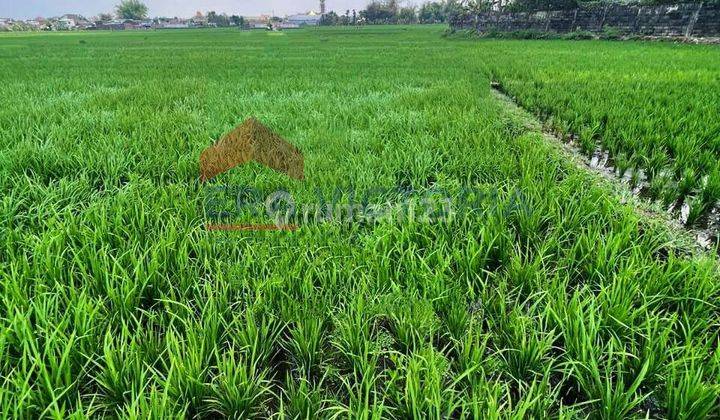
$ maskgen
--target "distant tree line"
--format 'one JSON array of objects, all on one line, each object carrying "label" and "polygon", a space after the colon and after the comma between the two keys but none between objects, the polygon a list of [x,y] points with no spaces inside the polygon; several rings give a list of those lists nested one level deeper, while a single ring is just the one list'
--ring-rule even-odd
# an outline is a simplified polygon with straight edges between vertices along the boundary
[{"label": "distant tree line", "polygon": [[[687,3],[698,3],[703,0],[599,0],[460,0],[460,5],[461,13],[473,13],[490,10],[498,10],[512,12],[526,12],[543,11],[575,9],[584,4],[601,6],[608,4],[628,4],[653,5]],[[705,4],[713,3],[718,4],[720,0],[704,0]]]},{"label": "distant tree line", "polygon": [[451,16],[461,12],[463,8],[459,0],[450,0],[426,2],[419,7],[411,6],[401,6],[398,0],[372,0],[364,10],[346,10],[344,14],[340,15],[333,11],[329,12],[322,16],[320,24],[326,26],[368,24],[382,24],[445,23],[449,21]]},{"label": "distant tree line", "polygon": [[[139,0],[122,0],[116,7],[115,11],[117,18],[127,20],[143,20],[147,18],[148,7],[144,3]],[[207,23],[217,27],[244,26],[245,22],[243,17],[236,15],[229,16],[225,14],[219,14],[214,11],[209,11],[206,16]],[[99,21],[109,21],[113,19],[113,15],[108,13],[99,14]]]},{"label": "distant tree line", "polygon": [[225,14],[218,14],[214,11],[207,12],[207,19],[208,23],[218,27],[240,26],[241,27],[245,26],[245,22],[244,17],[237,15],[233,15],[229,16]]}]

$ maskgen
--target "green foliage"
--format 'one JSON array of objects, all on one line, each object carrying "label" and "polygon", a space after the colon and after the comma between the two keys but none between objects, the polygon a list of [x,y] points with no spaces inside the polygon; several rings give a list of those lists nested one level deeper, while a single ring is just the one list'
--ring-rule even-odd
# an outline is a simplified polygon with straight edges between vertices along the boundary
[{"label": "green foliage", "polygon": [[140,20],[147,18],[148,9],[146,5],[139,0],[122,0],[121,3],[116,6],[116,12],[117,16],[121,19]]},{"label": "green foliage", "polygon": [[410,24],[417,23],[418,18],[416,9],[413,7],[401,7],[398,12],[397,19],[398,23],[403,24]]},{"label": "green foliage", "polygon": [[245,26],[245,20],[243,16],[233,15],[232,14],[229,18],[230,23],[233,25],[241,28]]},{"label": "green foliage", "polygon": [[566,10],[578,8],[578,0],[514,0],[503,7],[503,10],[509,12],[528,12],[543,11]]},{"label": "green foliage", "polygon": [[[207,12],[207,17],[208,23],[217,27],[229,27],[232,19],[225,14],[218,14],[214,11]],[[234,17],[233,21],[239,21],[239,17]]]},{"label": "green foliage", "polygon": [[596,36],[592,33],[587,31],[575,31],[562,35],[563,40],[564,39],[573,40],[586,40],[595,39]]},{"label": "green foliage", "polygon": [[495,29],[482,33],[481,36],[486,38],[511,39],[556,39],[561,37],[561,35],[555,33],[543,31],[535,30],[500,31]]},{"label": "green foliage", "polygon": [[447,0],[449,1],[437,2],[438,1],[427,2],[421,5],[418,14],[418,18],[421,23],[445,23],[450,21],[455,16],[462,12],[463,8],[459,2],[455,0]]},{"label": "green foliage", "polygon": [[334,26],[338,25],[340,21],[340,18],[335,11],[329,11],[329,12],[323,15],[322,16],[320,20],[320,25],[323,26]]},{"label": "green foliage", "polygon": [[346,10],[344,14],[340,16],[336,12],[332,11],[325,14],[321,17],[320,24],[322,26],[335,26],[340,25],[344,26],[351,25],[355,25],[359,23],[357,10],[353,9],[354,10]]},{"label": "green foliage", "polygon": [[446,22],[447,18],[444,12],[444,8],[442,4],[438,2],[429,2],[422,5],[419,10],[419,18],[420,22],[425,23],[442,23]]},{"label": "green foliage", "polygon": [[[685,0],[634,0],[630,1],[610,0],[515,0],[511,1],[495,0],[468,0],[462,3],[462,10],[466,13],[471,14],[491,10],[501,10],[505,12],[536,12],[566,10],[576,9],[584,5],[587,7],[602,7],[615,4],[620,5],[634,4],[637,5],[668,5],[693,3]],[[718,4],[720,0],[711,0],[702,3],[706,4]]]},{"label": "green foliage", "polygon": [[[536,49],[516,51],[509,47],[499,47],[509,58],[490,67],[505,89],[524,106],[539,115],[554,130],[568,137],[579,135],[578,144],[589,157],[599,149],[606,151],[617,174],[636,184],[640,183],[639,171],[643,172],[647,187],[643,192],[649,199],[663,204],[666,209],[672,206],[677,214],[684,204],[689,204],[689,225],[700,223],[720,207],[720,144],[720,122],[714,114],[720,103],[715,93],[720,87],[720,83],[712,76],[720,67],[711,57],[712,48],[702,47],[692,54],[684,50],[671,52],[667,46],[647,46],[635,43],[616,47],[608,43],[597,42],[592,45],[593,53],[575,52],[573,62],[558,62],[553,58],[565,48],[563,43],[537,45]],[[659,63],[672,59],[676,53],[687,60],[670,70]],[[545,36],[538,33],[509,33],[488,36],[540,38]],[[599,37],[615,40],[621,35],[616,29],[608,27]],[[641,54],[638,59],[629,61],[616,54],[616,49],[632,54]],[[518,64],[521,57],[534,63],[534,69],[530,71]],[[600,60],[593,54],[601,52],[606,55]]]},{"label": "green foliage", "polygon": [[360,16],[367,22],[373,24],[381,24],[396,23],[398,18],[398,13],[400,9],[399,2],[396,0],[373,0],[367,5],[366,9],[360,12]]},{"label": "green foliage", "polygon": [[[715,256],[689,254],[674,234],[624,203],[607,186],[577,167],[490,94],[490,80],[498,81],[530,109],[554,118],[559,129],[579,132],[625,158],[630,173],[636,165],[653,166],[662,191],[677,191],[676,177],[703,203],[712,201],[719,184],[715,163],[718,55],[712,47],[662,44],[494,40],[467,41],[441,38],[443,27],[387,27],[299,29],[280,37],[266,33],[220,30],[2,35],[0,69],[0,371],[0,413],[7,418],[526,418],[698,418],[716,416],[719,375],[720,274]],[[270,192],[284,188],[304,203],[341,186],[366,191],[374,187],[409,185],[426,192],[434,186],[456,197],[471,189],[476,206],[446,221],[304,226],[296,232],[213,233],[203,228],[204,187],[198,183],[198,157],[203,149],[248,116],[255,116],[303,150],[307,179],[300,183],[256,164],[237,168],[215,181]]]},{"label": "green foliage", "polygon": [[449,0],[438,2],[428,2],[423,4],[418,8],[414,6],[402,7],[398,1],[383,0],[370,2],[366,8],[358,13],[356,10],[347,10],[341,15],[334,11],[329,11],[322,16],[320,23],[323,26],[354,25],[361,23],[378,24],[408,24],[423,23],[427,24],[448,22],[452,17],[462,12],[462,6],[455,0]]},{"label": "green foliage", "polygon": [[610,26],[603,27],[602,33],[599,36],[603,39],[612,40],[616,40],[621,38],[622,37],[622,33],[618,28],[610,27],[612,26]]},{"label": "green foliage", "polygon": [[643,5],[672,5],[677,4],[698,3],[702,3],[706,5],[716,5],[720,4],[720,0],[709,0],[701,2],[697,1],[670,0],[639,0],[635,2]]}]

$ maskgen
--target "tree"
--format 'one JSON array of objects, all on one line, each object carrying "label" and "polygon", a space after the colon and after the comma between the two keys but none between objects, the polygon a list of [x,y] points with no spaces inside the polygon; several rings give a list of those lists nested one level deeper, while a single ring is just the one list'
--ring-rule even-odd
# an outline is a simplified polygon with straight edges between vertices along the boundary
[{"label": "tree", "polygon": [[417,22],[417,18],[416,9],[413,7],[404,7],[399,10],[397,17],[397,22],[404,24],[411,24]]},{"label": "tree", "polygon": [[398,9],[399,9],[397,0],[373,0],[361,14],[369,23],[395,23],[397,20]]},{"label": "tree", "polygon": [[142,20],[147,17],[148,9],[145,4],[138,0],[123,0],[120,4],[116,6],[116,11],[118,18],[122,19],[137,20]]},{"label": "tree", "polygon": [[334,26],[338,24],[340,18],[339,17],[334,11],[331,11],[321,16],[320,23],[321,26]]},{"label": "tree", "polygon": [[[449,21],[454,17],[462,13],[465,9],[469,10],[478,11],[477,6],[471,6],[466,3],[464,6],[459,0],[448,0],[444,2],[440,2],[436,1],[424,3],[420,8],[418,14],[418,18],[421,23],[429,24],[436,23],[445,23]],[[488,0],[483,0],[480,2],[473,2],[479,4],[486,4]]]},{"label": "tree", "polygon": [[472,14],[495,9],[501,9],[508,3],[513,0],[457,0],[457,6],[461,13]]},{"label": "tree", "polygon": [[230,18],[225,14],[218,15],[215,11],[210,11],[207,15],[207,19],[209,24],[219,27],[226,27],[230,25]]},{"label": "tree", "polygon": [[420,22],[428,24],[439,23],[443,23],[447,22],[449,9],[456,7],[458,5],[454,2],[443,3],[439,2],[429,2],[422,5],[419,11],[418,17]]},{"label": "tree", "polygon": [[339,24],[345,26],[349,25],[350,23],[350,10],[348,9],[344,15],[340,16],[340,20]]},{"label": "tree", "polygon": [[245,24],[244,17],[236,15],[232,15],[229,19],[231,24],[235,26],[241,27],[241,28],[245,26]]},{"label": "tree", "polygon": [[7,31],[16,32],[30,31],[33,29],[24,22],[18,21],[14,21],[9,27],[5,27]]},{"label": "tree", "polygon": [[[463,13],[463,8],[461,3],[456,0],[447,0],[444,7],[444,18],[443,22],[447,22],[452,20],[457,17]],[[484,0],[486,5],[488,0]]]},{"label": "tree", "polygon": [[102,13],[98,15],[98,20],[102,22],[107,22],[113,20],[113,15],[110,13]]}]

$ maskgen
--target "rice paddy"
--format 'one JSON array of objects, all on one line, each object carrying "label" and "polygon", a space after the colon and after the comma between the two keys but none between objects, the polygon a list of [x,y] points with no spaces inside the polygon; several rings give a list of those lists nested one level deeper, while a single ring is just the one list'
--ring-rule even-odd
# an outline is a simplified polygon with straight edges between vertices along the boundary
[{"label": "rice paddy", "polygon": [[[626,203],[594,175],[567,161],[539,132],[529,129],[490,92],[491,81],[499,81],[519,102],[557,128],[579,135],[589,154],[599,147],[663,184],[651,199],[681,200],[712,202],[718,151],[717,101],[719,56],[715,47],[646,43],[462,40],[443,38],[444,27],[382,26],[289,31],[282,35],[224,30],[202,31],[1,35],[0,40],[0,408],[3,417],[234,418],[717,418],[720,413],[720,271],[716,254],[690,251],[682,235]],[[471,190],[477,206],[446,219],[310,223],[293,232],[220,232],[205,230],[207,186],[199,181],[201,151],[252,116],[303,151],[303,182],[251,162],[218,177],[210,184],[249,187],[266,195],[282,188],[304,203],[344,191],[379,191],[378,201],[396,203],[404,191],[442,191],[453,198]]]},{"label": "rice paddy", "polygon": [[[586,155],[592,156],[612,167],[619,177],[624,177],[645,196],[673,212],[688,226],[720,228],[717,218],[720,211],[720,121],[718,117],[720,81],[720,62],[716,59],[717,47],[697,48],[678,45],[654,47],[643,44],[623,44],[605,43],[568,50],[563,43],[540,43],[531,51],[506,44],[499,48],[501,58],[491,64],[491,71],[507,91],[546,122],[553,131],[576,143]],[[522,60],[530,60],[535,65],[529,70]]]}]

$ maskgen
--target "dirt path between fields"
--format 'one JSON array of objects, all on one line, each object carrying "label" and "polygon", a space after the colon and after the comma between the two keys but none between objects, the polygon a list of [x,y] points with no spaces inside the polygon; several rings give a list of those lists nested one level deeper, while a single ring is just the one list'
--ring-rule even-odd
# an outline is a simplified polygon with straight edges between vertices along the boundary
[{"label": "dirt path between fields", "polygon": [[498,84],[493,83],[491,87],[491,94],[504,105],[510,115],[529,131],[536,132],[542,135],[550,145],[556,148],[560,153],[577,166],[596,175],[618,195],[622,203],[630,204],[642,215],[663,224],[673,233],[684,248],[702,252],[716,250],[720,255],[720,248],[717,244],[720,225],[720,214],[715,214],[707,229],[695,229],[686,227],[682,220],[685,215],[685,210],[681,208],[679,217],[673,217],[673,208],[669,211],[663,209],[656,203],[652,203],[642,198],[640,194],[642,187],[631,187],[629,176],[622,177],[617,176],[613,167],[607,164],[607,155],[601,152],[596,153],[591,159],[584,155],[578,147],[560,138],[545,128],[542,123],[530,112],[519,106],[515,100],[502,91]]}]

